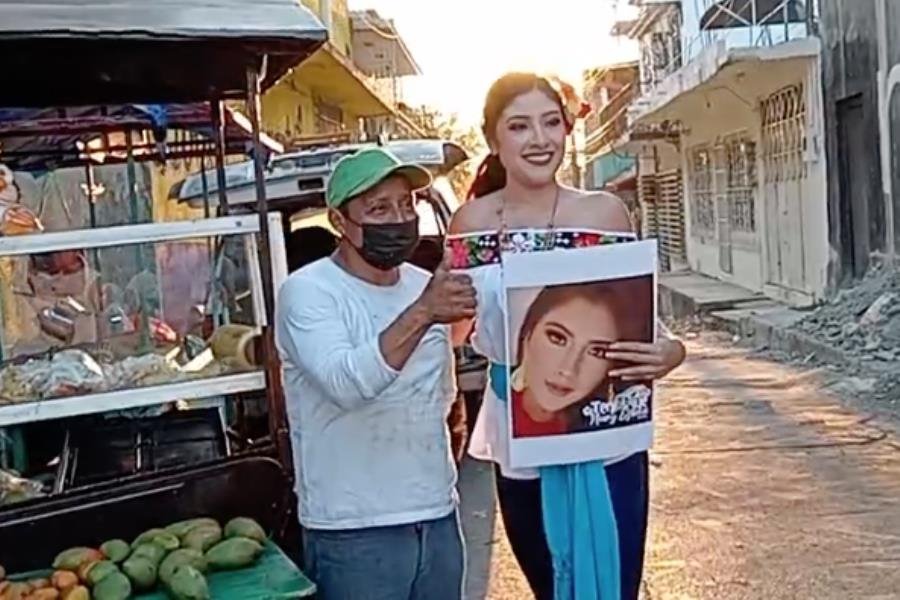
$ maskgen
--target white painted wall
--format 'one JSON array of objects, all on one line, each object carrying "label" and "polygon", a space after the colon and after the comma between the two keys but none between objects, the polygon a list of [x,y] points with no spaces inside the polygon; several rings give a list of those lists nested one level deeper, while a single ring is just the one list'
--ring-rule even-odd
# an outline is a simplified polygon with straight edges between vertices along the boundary
[{"label": "white painted wall", "polygon": [[[826,169],[824,153],[821,86],[818,60],[807,57],[789,60],[769,61],[743,61],[725,66],[712,79],[677,96],[675,100],[647,120],[680,119],[686,129],[680,150],[672,152],[668,144],[660,144],[660,171],[681,165],[684,176],[688,263],[693,270],[770,296],[795,305],[807,305],[824,299],[827,279],[828,247],[827,224]],[[803,289],[789,290],[769,283],[767,263],[765,196],[765,172],[762,159],[760,102],[770,94],[788,85],[803,82],[807,95],[809,146],[807,154],[808,176],[802,201],[803,233],[797,232],[795,243],[800,244],[802,238],[804,282]],[[719,247],[716,235],[699,237],[691,229],[691,193],[689,159],[691,150],[698,145],[714,145],[724,137],[742,131],[757,144],[757,169],[759,185],[756,198],[756,236],[733,232],[733,273],[722,272],[719,262]]]}]

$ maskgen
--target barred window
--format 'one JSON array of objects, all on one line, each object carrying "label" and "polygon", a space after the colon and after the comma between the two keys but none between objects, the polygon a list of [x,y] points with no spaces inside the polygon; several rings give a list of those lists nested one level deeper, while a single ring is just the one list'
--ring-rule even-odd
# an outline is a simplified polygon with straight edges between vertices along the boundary
[{"label": "barred window", "polygon": [[712,156],[708,148],[696,148],[691,152],[690,173],[690,198],[692,234],[709,234],[715,230],[715,215]]},{"label": "barred window", "polygon": [[730,210],[730,223],[732,230],[752,233],[756,232],[755,199],[757,183],[756,154],[756,144],[752,141],[745,138],[733,138],[725,142],[725,153],[726,189]]}]

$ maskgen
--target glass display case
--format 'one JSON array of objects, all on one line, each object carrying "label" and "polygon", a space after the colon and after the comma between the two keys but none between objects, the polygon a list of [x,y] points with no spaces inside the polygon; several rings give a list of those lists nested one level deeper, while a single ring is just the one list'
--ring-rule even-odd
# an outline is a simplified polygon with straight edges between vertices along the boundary
[{"label": "glass display case", "polygon": [[0,427],[109,411],[125,411],[197,399],[265,389],[266,379],[260,355],[260,333],[266,322],[257,245],[260,228],[256,214],[190,221],[133,225],[0,238]]}]

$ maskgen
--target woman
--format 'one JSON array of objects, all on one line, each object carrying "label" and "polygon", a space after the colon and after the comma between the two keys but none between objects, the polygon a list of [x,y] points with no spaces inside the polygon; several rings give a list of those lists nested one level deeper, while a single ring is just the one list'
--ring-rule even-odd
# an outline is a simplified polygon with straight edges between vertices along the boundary
[{"label": "woman", "polygon": [[[629,339],[651,341],[652,298],[649,302],[640,302],[649,290],[640,290],[627,281],[618,281],[549,286],[543,289],[529,306],[518,335],[516,366],[510,379],[513,437],[544,436],[594,430],[599,427],[591,409],[595,402],[612,399],[617,393],[609,374],[615,365],[608,356],[610,346],[626,334],[626,326],[629,322],[644,324],[641,331]],[[626,309],[631,319],[623,318]]]},{"label": "woman", "polygon": [[[556,178],[575,119],[584,115],[570,88],[533,74],[513,73],[500,78],[489,90],[484,110],[483,131],[491,151],[473,183],[469,201],[455,214],[448,243],[455,268],[468,269],[479,294],[474,346],[491,361],[491,380],[471,438],[470,453],[477,458],[495,461],[500,508],[512,549],[538,600],[556,598],[600,597],[600,591],[572,590],[571,566],[560,553],[559,531],[551,506],[557,499],[540,491],[550,480],[537,470],[510,468],[506,426],[504,327],[501,276],[503,254],[633,241],[635,236],[624,205],[617,197],[603,193],[588,193],[560,186]],[[610,457],[599,464],[600,479],[594,483],[604,493],[596,509],[604,512],[610,531],[604,546],[616,548],[605,574],[604,600],[615,587],[615,596],[625,599],[637,598],[642,571],[648,500],[646,452],[630,456]],[[684,361],[684,348],[679,342],[665,338],[657,343],[620,341],[611,345],[606,357],[624,364],[608,374],[625,382],[661,378]],[[472,323],[461,323],[454,328],[454,340],[461,344],[470,334]],[[565,534],[577,534],[569,524]]]}]

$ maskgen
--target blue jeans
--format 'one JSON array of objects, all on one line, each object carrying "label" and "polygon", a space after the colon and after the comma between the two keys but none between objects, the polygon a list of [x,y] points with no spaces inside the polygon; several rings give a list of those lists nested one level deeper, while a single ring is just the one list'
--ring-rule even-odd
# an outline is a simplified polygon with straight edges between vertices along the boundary
[{"label": "blue jeans", "polygon": [[461,532],[457,512],[441,519],[405,525],[351,530],[303,530],[305,571],[318,587],[316,600],[461,600],[465,559]]}]

